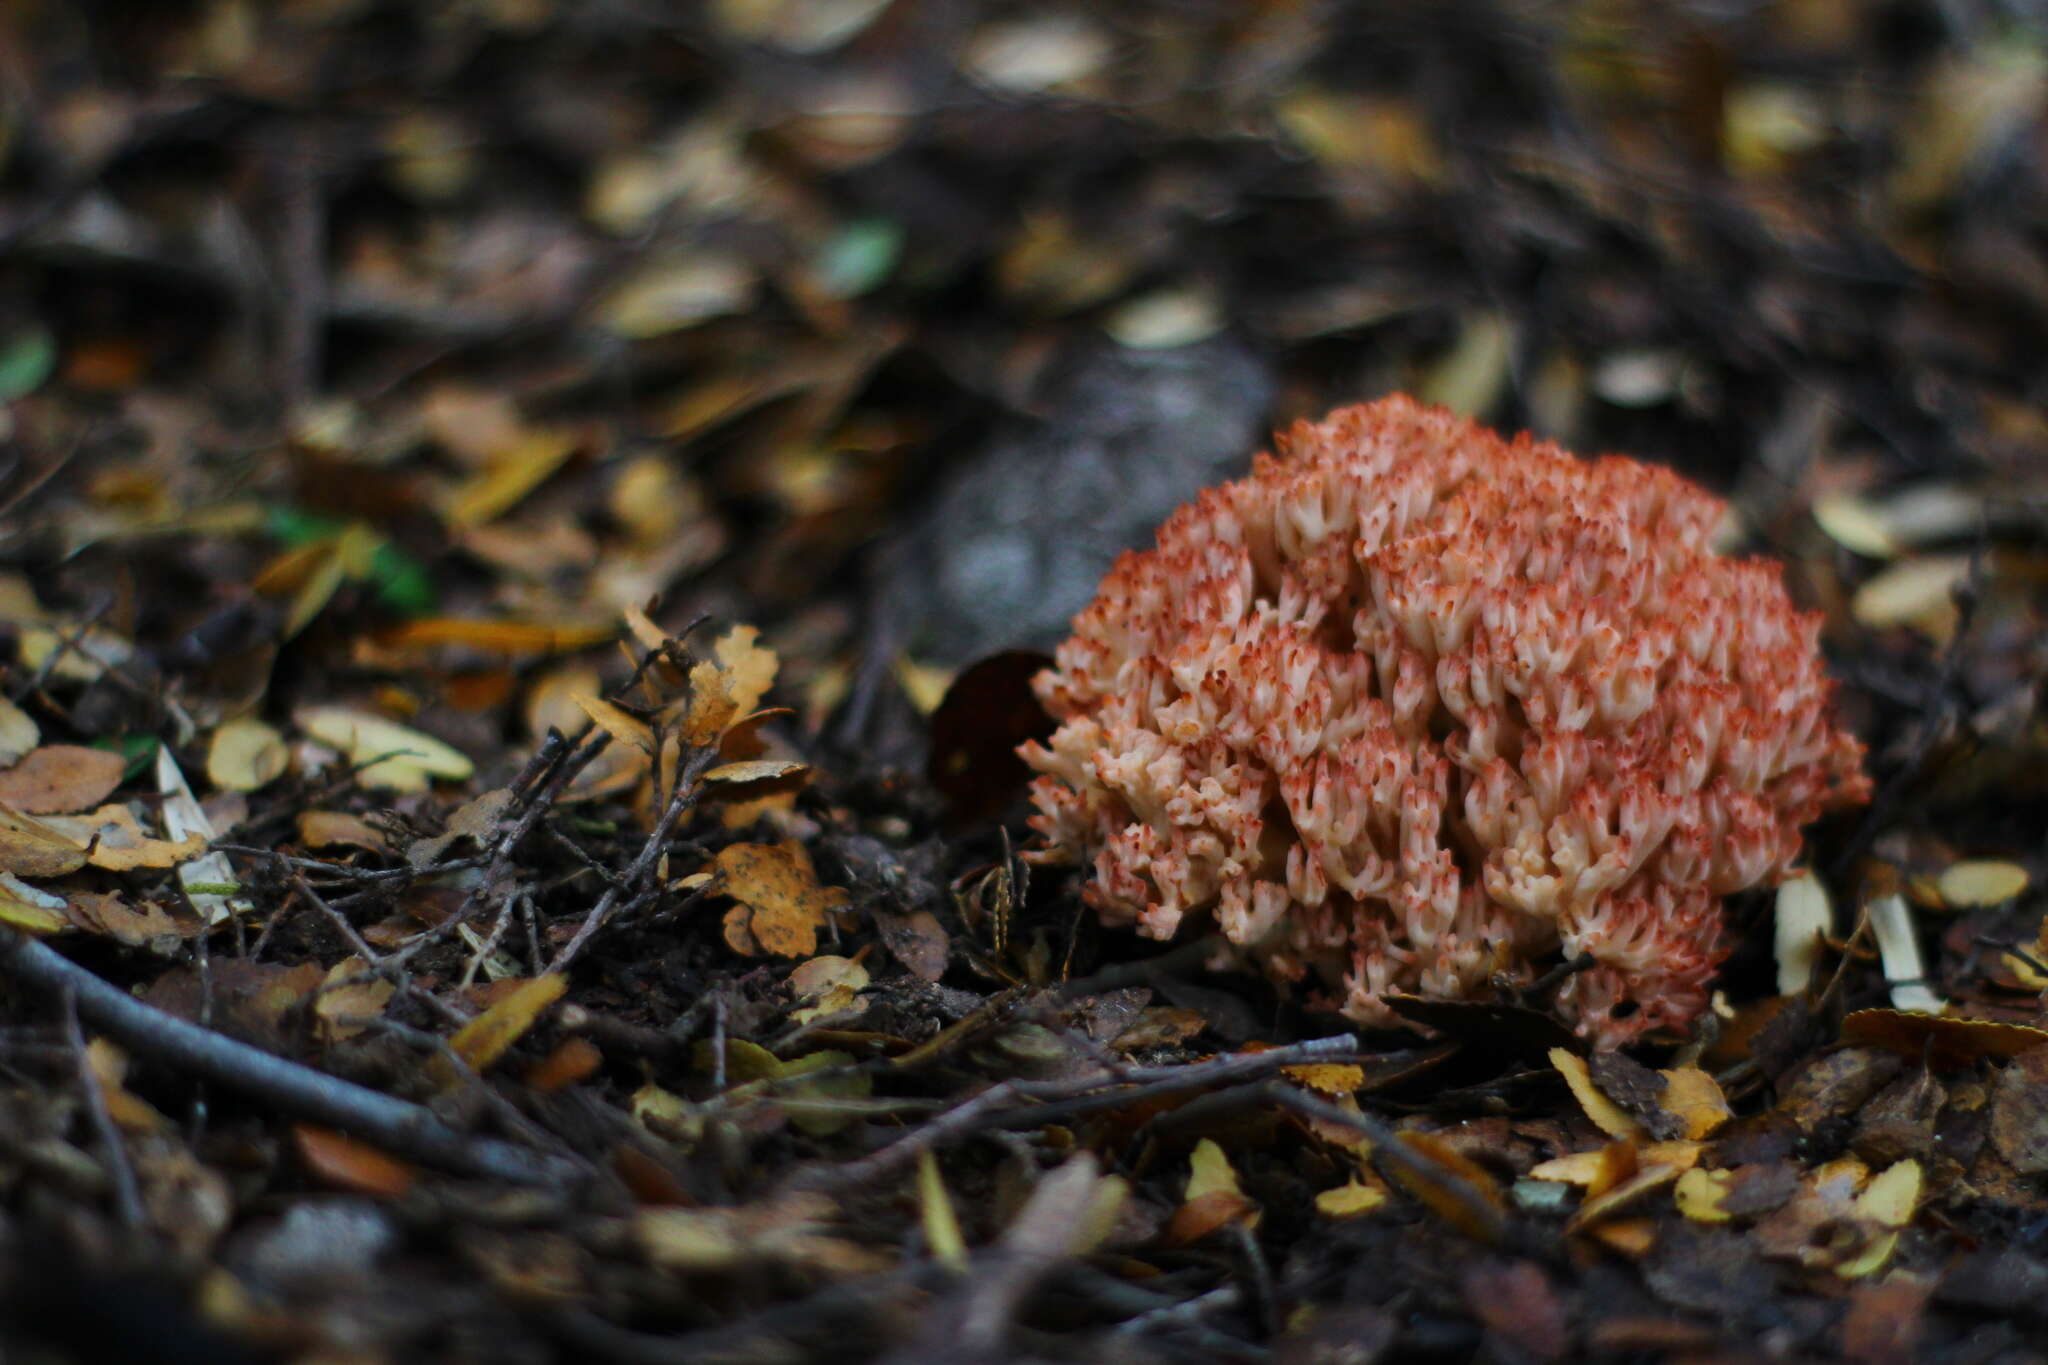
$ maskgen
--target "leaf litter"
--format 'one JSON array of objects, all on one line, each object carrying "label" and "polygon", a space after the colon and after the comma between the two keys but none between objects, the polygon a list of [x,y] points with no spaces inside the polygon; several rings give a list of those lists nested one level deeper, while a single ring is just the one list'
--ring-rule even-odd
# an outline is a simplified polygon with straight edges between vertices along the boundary
[{"label": "leaf litter", "polygon": [[[60,1359],[81,1352],[79,1293],[142,1311],[133,1270],[168,1287],[165,1329],[282,1359],[651,1358],[1706,1358],[1754,1349],[1858,1361],[2019,1357],[2039,1326],[2048,1207],[2048,909],[2041,897],[2047,421],[2014,357],[2039,348],[2043,35],[2017,18],[1961,23],[1947,6],[1813,3],[1684,18],[1604,3],[1402,19],[1296,4],[1085,15],[970,5],[935,31],[900,1],[787,0],[582,18],[546,1],[472,6],[199,6],[148,27],[23,17],[21,126],[9,140],[0,416],[18,461],[0,495],[0,1011],[0,1307]],[[954,670],[876,599],[920,496],[1004,422],[1053,423],[1047,380],[1103,349],[1168,362],[1238,336],[1280,375],[1275,422],[1398,387],[1552,439],[1670,461],[1732,495],[1744,544],[1773,551],[1822,627],[1885,795],[1863,820],[1818,831],[1804,875],[1730,911],[1739,951],[1707,1027],[1619,1059],[1581,1054],[1536,993],[1468,1008],[1398,1001],[1418,1032],[1360,1035],[1257,982],[1097,927],[1071,875],[1021,872],[1015,745],[1040,733],[1028,648]],[[345,73],[389,72],[369,105]]]}]

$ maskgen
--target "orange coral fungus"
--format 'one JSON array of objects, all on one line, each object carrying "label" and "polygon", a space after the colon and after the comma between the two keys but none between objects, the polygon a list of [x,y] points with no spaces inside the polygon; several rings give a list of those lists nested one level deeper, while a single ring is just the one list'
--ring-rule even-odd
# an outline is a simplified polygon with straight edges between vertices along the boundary
[{"label": "orange coral fungus", "polygon": [[1388,993],[1470,999],[1500,980],[1531,981],[1549,961],[1591,959],[1559,988],[1556,1006],[1596,1046],[1615,1047],[1656,1026],[1685,1027],[1705,1005],[1709,977],[1728,952],[1719,898],[1783,876],[1801,848],[1800,827],[1825,810],[1868,800],[1860,742],[1835,724],[1816,643],[1819,617],[1793,609],[1774,563],[1720,557],[1708,544],[1722,502],[1667,470],[1612,456],[1588,462],[1525,436],[1511,442],[1450,413],[1395,397],[1296,425],[1246,478],[1206,491],[1163,524],[1154,549],[1122,556],[1035,687],[1060,727],[1047,745],[1025,745],[1047,858],[1093,858],[1087,897],[1106,923],[1169,939],[1190,916],[1207,916],[1279,981],[1316,973],[1342,993],[1337,1007],[1359,1023],[1389,1024]]}]

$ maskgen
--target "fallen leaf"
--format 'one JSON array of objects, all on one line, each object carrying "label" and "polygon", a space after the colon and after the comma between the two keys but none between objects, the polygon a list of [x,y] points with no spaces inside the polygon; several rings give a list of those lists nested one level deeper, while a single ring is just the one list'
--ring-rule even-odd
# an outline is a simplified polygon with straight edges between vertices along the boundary
[{"label": "fallen leaf", "polygon": [[464,780],[475,770],[472,761],[451,746],[383,717],[342,706],[317,706],[300,709],[293,717],[301,730],[342,752],[366,785],[411,792],[428,790],[433,778]]},{"label": "fallen leaf", "polygon": [[75,919],[67,913],[70,907],[64,898],[31,886],[10,874],[0,874],[0,923],[37,935],[56,933],[74,927]]},{"label": "fallen leaf", "polygon": [[657,744],[653,730],[646,722],[613,703],[597,696],[579,694],[572,697],[573,701],[596,726],[617,741],[633,746],[651,759],[656,754]]},{"label": "fallen leaf", "polygon": [[832,955],[820,955],[802,963],[791,972],[788,983],[793,994],[800,1000],[811,1002],[791,1014],[792,1023],[803,1024],[844,1012],[855,1007],[858,993],[870,984],[870,974],[862,964],[850,958]]},{"label": "fallen leaf", "polygon": [[2008,1059],[2048,1045],[2048,1031],[2030,1026],[1975,1019],[1954,1018],[1881,1009],[1853,1011],[1843,1020],[1843,1042],[1879,1047],[1911,1059],[1923,1059],[1935,1071],[1967,1068],[1983,1058]]},{"label": "fallen leaf", "polygon": [[294,1144],[310,1176],[326,1186],[392,1199],[405,1195],[417,1177],[417,1171],[409,1164],[371,1145],[326,1128],[300,1122],[291,1126]]},{"label": "fallen leaf", "polygon": [[270,725],[251,717],[240,717],[226,722],[216,729],[208,750],[206,765],[208,778],[218,788],[246,792],[257,791],[284,773],[289,765],[289,751],[280,732]]},{"label": "fallen leaf", "polygon": [[792,839],[776,845],[734,844],[720,851],[713,860],[720,877],[720,889],[751,911],[746,927],[763,949],[778,956],[807,957],[816,951],[817,932],[828,913],[846,904],[850,896],[843,888],[819,886],[809,857],[801,845]]},{"label": "fallen leaf", "polygon": [[741,624],[733,627],[715,642],[713,652],[728,680],[728,690],[738,714],[753,714],[772,685],[779,667],[779,660],[773,651],[757,643],[759,632],[754,626]]},{"label": "fallen leaf", "polygon": [[458,1030],[449,1040],[451,1049],[474,1070],[480,1072],[487,1069],[529,1029],[545,1009],[561,997],[567,986],[567,978],[559,973],[551,973],[524,981]]},{"label": "fallen leaf", "polygon": [[1319,1213],[1335,1219],[1345,1219],[1359,1217],[1372,1213],[1385,1205],[1390,1197],[1385,1187],[1363,1183],[1355,1177],[1344,1185],[1322,1191],[1316,1196],[1315,1205]]},{"label": "fallen leaf", "polygon": [[1696,1167],[1686,1171],[1679,1177],[1674,1192],[1676,1205],[1683,1216],[1697,1222],[1720,1223],[1729,1221],[1733,1216],[1721,1208],[1719,1203],[1733,1188],[1733,1172],[1726,1170],[1712,1170]]},{"label": "fallen leaf", "polygon": [[921,1224],[926,1246],[935,1261],[957,1273],[965,1272],[969,1265],[968,1249],[934,1152],[927,1146],[919,1152],[918,1171],[918,1188]]},{"label": "fallen leaf", "polygon": [[542,1093],[554,1093],[585,1080],[602,1066],[604,1057],[595,1044],[580,1036],[572,1036],[562,1040],[549,1055],[528,1070],[524,1078],[525,1084]]},{"label": "fallen leaf", "polygon": [[40,729],[35,721],[10,700],[0,696],[0,764],[12,765],[37,746],[40,739]]},{"label": "fallen leaf", "polygon": [[321,848],[339,845],[351,846],[386,855],[391,852],[386,836],[361,816],[347,812],[327,810],[307,810],[298,815],[297,827],[301,843],[310,848]]},{"label": "fallen leaf", "polygon": [[47,817],[43,823],[82,849],[91,844],[93,849],[87,859],[93,866],[114,871],[169,868],[201,854],[208,840],[195,833],[175,841],[153,838],[144,832],[125,803],[110,803],[84,815]]},{"label": "fallen leaf", "polygon": [[[254,905],[248,898],[229,895],[216,888],[234,886],[238,878],[224,853],[208,852],[183,862],[177,874],[189,900],[207,925],[224,923],[236,915],[252,912]],[[217,833],[209,816],[196,798],[168,746],[158,746],[155,772],[161,798],[159,814],[167,835],[174,840],[196,839],[211,845]]]},{"label": "fallen leaf", "polygon": [[13,766],[0,772],[0,802],[29,815],[59,814],[89,809],[101,803],[119,784],[127,762],[119,752],[72,745],[46,745],[32,751]]},{"label": "fallen leaf", "polygon": [[1556,1070],[1561,1074],[1586,1115],[1596,1126],[1611,1137],[1638,1140],[1648,1136],[1642,1124],[1602,1093],[1594,1083],[1585,1060],[1562,1048],[1552,1048],[1548,1057]]},{"label": "fallen leaf", "polygon": [[327,971],[315,1000],[313,1011],[320,1024],[322,1035],[327,1042],[333,1043],[361,1034],[368,1026],[367,1021],[380,1017],[397,990],[394,983],[372,973],[369,964],[360,956],[352,955],[338,962]]},{"label": "fallen leaf", "polygon": [[523,432],[510,446],[494,452],[487,467],[454,490],[443,511],[444,519],[457,531],[478,526],[502,516],[555,473],[581,446],[581,437],[570,429],[539,427]]},{"label": "fallen leaf", "polygon": [[1212,1139],[1202,1138],[1191,1153],[1190,1170],[1184,1201],[1170,1220],[1164,1235],[1169,1246],[1189,1246],[1231,1223],[1241,1223],[1249,1230],[1256,1228],[1262,1216],[1257,1204],[1242,1192],[1236,1174],[1222,1148]]},{"label": "fallen leaf", "polygon": [[1881,1269],[1896,1248],[1899,1232],[1911,1223],[1917,1208],[1922,1185],[1922,1170],[1919,1161],[1906,1159],[1893,1164],[1873,1178],[1856,1198],[1855,1210],[1858,1215],[1884,1229],[1863,1252],[1836,1266],[1836,1274],[1844,1278],[1861,1278]]},{"label": "fallen leaf", "polygon": [[85,842],[36,818],[0,808],[0,870],[26,877],[48,877],[61,875],[86,865]]}]

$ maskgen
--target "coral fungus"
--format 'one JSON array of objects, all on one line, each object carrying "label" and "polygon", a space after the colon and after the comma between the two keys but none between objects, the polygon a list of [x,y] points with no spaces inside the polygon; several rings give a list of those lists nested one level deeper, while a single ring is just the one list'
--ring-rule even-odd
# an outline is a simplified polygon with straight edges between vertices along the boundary
[{"label": "coral fungus", "polygon": [[1093,858],[1087,898],[1105,922],[1168,939],[1191,917],[1206,917],[1279,981],[1319,974],[1354,1021],[1392,1023],[1387,994],[1475,998],[1562,961],[1589,960],[1559,987],[1554,1005],[1591,1042],[1611,1048],[1655,1027],[1685,1027],[1704,1006],[1709,978],[1728,950],[1719,898],[1783,876],[1801,849],[1801,826],[1824,811],[1868,799],[1860,742],[1835,723],[1816,642],[1819,617],[1793,609],[1774,563],[1719,556],[1709,544],[1722,502],[1668,470],[1613,456],[1587,461],[1525,436],[1509,441],[1452,414],[1395,397],[1294,426],[1245,478],[1206,491],[1163,524],[1154,549],[1123,555],[1034,686],[1060,727],[1047,745],[1025,745],[1047,858]]}]

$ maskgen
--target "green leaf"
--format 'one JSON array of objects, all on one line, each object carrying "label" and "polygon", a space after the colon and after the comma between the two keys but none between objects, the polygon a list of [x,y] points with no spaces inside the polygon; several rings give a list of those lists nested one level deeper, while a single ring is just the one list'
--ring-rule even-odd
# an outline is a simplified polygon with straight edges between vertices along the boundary
[{"label": "green leaf", "polygon": [[46,381],[55,367],[57,345],[48,329],[39,324],[31,324],[0,343],[0,401],[10,401],[31,394]]}]

